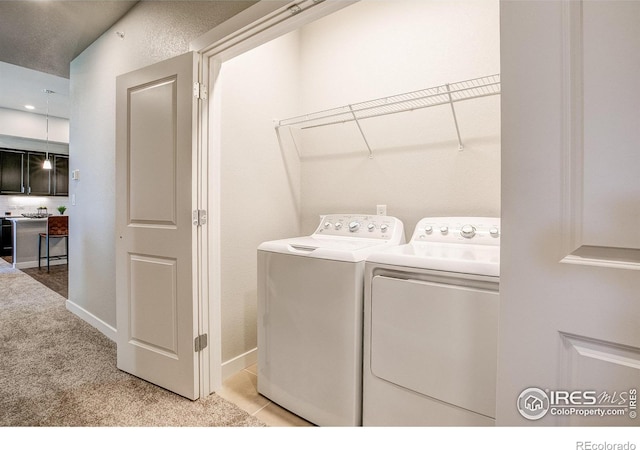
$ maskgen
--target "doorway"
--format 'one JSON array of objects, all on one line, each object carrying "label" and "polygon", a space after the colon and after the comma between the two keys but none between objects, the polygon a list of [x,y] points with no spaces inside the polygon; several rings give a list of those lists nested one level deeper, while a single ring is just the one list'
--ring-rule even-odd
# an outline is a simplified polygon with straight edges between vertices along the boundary
[{"label": "doorway", "polygon": [[285,118],[499,73],[499,2],[429,2],[410,0],[399,2],[358,2],[315,13],[286,26],[276,27],[233,49],[203,51],[203,77],[211,93],[205,114],[207,154],[206,173],[209,211],[208,252],[209,326],[212,344],[210,353],[211,391],[228,376],[256,362],[256,247],[263,241],[312,233],[321,214],[341,212],[375,213],[376,204],[387,204],[389,214],[400,218],[411,231],[420,218],[432,215],[500,216],[500,128],[499,95],[459,105],[456,110],[464,147],[461,152],[450,108],[440,107],[372,119],[361,125],[367,141],[352,123],[307,130],[279,126]]}]

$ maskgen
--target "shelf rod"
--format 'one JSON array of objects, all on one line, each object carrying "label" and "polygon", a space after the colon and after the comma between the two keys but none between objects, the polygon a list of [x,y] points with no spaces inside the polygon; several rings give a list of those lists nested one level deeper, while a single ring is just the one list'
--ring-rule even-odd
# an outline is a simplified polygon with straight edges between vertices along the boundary
[{"label": "shelf rod", "polygon": [[372,159],[373,157],[373,153],[364,133],[362,129],[358,119],[352,107],[352,105],[348,105],[354,120],[361,134],[369,152],[369,158]]},{"label": "shelf rod", "polygon": [[[448,99],[438,103],[434,103],[422,106],[418,106],[413,108],[395,111],[391,111],[382,113],[375,113],[377,114],[358,118],[361,120],[401,113],[414,111],[435,106],[448,105],[452,102]],[[337,119],[333,121],[314,125],[303,126],[299,128],[304,130],[339,124],[342,124],[350,122],[354,120],[353,118],[347,118],[343,119]],[[452,99],[453,103],[462,102],[468,100],[496,95],[499,93],[492,93],[488,94],[478,95],[477,96],[459,99]],[[299,125],[301,122],[291,124],[281,125],[278,126],[285,126],[290,127]],[[338,113],[334,115],[327,115],[326,118],[342,114],[346,114],[346,112]],[[447,94],[443,92],[443,93],[437,95],[443,96]],[[366,110],[362,109],[357,111],[359,113]],[[455,94],[455,91],[451,92]],[[310,119],[311,121],[315,119]]]},{"label": "shelf rod", "polygon": [[450,88],[449,84],[445,84],[446,88],[449,99],[449,101],[451,108],[455,126],[456,130],[456,132],[459,144],[459,147],[458,147],[460,151],[464,149],[461,139],[456,115]]},{"label": "shelf rod", "polygon": [[[499,94],[500,81],[479,85],[456,87],[452,91],[450,85],[441,86],[374,100],[351,105],[350,109],[359,113],[377,110],[381,108],[389,109],[399,105],[399,109],[385,113],[374,113],[361,118],[368,118],[386,114],[392,114],[444,104]],[[312,118],[307,115],[299,116],[279,121],[281,126],[296,126],[308,122],[342,116],[348,112],[343,109],[335,108],[330,110],[322,111],[320,117]],[[327,123],[302,127],[302,129],[347,122],[352,119],[338,119]],[[448,94],[440,89],[445,87],[449,92],[447,99],[438,100]],[[410,102],[417,105],[408,107],[400,106]],[[452,94],[456,94],[458,98],[454,99]],[[461,83],[455,83],[456,86]]]}]

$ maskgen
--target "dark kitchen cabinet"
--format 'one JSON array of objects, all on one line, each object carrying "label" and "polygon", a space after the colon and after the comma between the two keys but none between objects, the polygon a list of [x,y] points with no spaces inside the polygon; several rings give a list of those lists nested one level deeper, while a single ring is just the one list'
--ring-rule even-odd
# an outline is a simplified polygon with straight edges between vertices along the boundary
[{"label": "dark kitchen cabinet", "polygon": [[51,195],[51,174],[52,170],[43,169],[43,164],[46,158],[45,153],[28,153],[28,165],[27,194],[31,195],[46,196]]},{"label": "dark kitchen cabinet", "polygon": [[68,196],[69,190],[69,159],[67,156],[57,155],[53,155],[53,166],[54,170],[53,177],[53,195],[58,196]]},{"label": "dark kitchen cabinet", "polygon": [[49,154],[49,158],[52,163],[52,169],[48,170],[43,168],[43,164],[46,158],[46,153],[5,149],[0,149],[0,194],[15,195],[19,194],[37,196],[68,196],[69,172],[69,159],[67,155]]},{"label": "dark kitchen cabinet", "polygon": [[25,152],[6,150],[0,150],[0,194],[20,194],[24,193],[24,161],[26,154]]},{"label": "dark kitchen cabinet", "polygon": [[8,256],[12,255],[13,244],[12,233],[12,225],[10,221],[5,219],[0,219],[0,256]]}]

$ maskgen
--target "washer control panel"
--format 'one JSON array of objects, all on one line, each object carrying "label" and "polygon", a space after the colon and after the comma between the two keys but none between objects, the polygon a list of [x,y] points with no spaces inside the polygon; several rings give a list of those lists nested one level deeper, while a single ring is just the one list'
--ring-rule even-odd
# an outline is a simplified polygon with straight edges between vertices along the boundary
[{"label": "washer control panel", "polygon": [[430,218],[424,218],[419,221],[414,231],[411,242],[433,242],[466,243],[492,245],[499,245],[500,241],[500,218],[478,217],[434,217]]},{"label": "washer control panel", "polygon": [[372,215],[337,214],[322,216],[320,224],[314,233],[315,235],[336,236],[388,240],[399,234],[404,235],[403,223],[399,219],[390,216]]}]

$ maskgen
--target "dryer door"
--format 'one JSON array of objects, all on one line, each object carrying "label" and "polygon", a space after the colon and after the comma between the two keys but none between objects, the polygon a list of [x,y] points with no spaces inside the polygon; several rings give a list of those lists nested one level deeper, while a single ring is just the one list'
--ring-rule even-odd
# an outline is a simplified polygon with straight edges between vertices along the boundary
[{"label": "dryer door", "polygon": [[498,292],[474,287],[472,282],[460,286],[416,280],[397,279],[384,276],[375,276],[372,281],[371,308],[371,371],[377,377],[416,392],[462,408],[495,418],[498,311],[499,306]]}]

